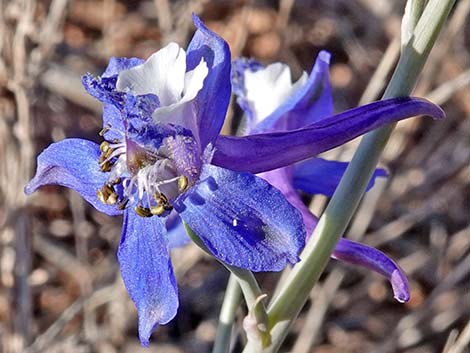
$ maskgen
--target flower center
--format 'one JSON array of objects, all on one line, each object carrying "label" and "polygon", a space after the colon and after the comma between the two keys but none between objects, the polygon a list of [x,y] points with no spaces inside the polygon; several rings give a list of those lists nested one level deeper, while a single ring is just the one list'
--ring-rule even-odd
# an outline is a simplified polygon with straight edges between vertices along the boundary
[{"label": "flower center", "polygon": [[173,209],[172,201],[194,184],[198,177],[201,168],[200,155],[197,144],[192,136],[172,134],[161,139],[161,144],[157,147],[150,145],[143,146],[128,138],[124,137],[119,141],[103,141],[100,146],[101,153],[99,161],[101,171],[109,174],[108,179],[101,189],[97,190],[97,196],[103,204],[114,205],[119,209],[133,207],[136,213],[141,217],[166,216]]}]

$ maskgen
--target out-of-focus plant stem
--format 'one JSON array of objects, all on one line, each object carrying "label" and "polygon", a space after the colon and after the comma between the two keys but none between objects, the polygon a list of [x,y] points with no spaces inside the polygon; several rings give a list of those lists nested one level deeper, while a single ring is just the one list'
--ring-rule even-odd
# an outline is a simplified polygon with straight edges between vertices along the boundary
[{"label": "out-of-focus plant stem", "polygon": [[220,313],[216,336],[213,348],[212,353],[228,353],[230,348],[231,334],[236,311],[239,305],[241,297],[241,290],[236,276],[231,273],[227,286],[222,307]]},{"label": "out-of-focus plant stem", "polygon": [[[293,321],[297,316],[308,297],[311,290],[323,271],[337,242],[344,232],[356,209],[377,164],[381,154],[395,126],[392,125],[376,130],[364,136],[354,156],[328,206],[319,221],[313,235],[301,255],[301,261],[293,269],[283,287],[268,308],[268,322],[273,344],[261,351],[264,353],[274,353],[278,351]],[[430,51],[456,0],[430,0],[423,12],[411,36],[403,49],[395,71],[385,92],[383,98],[389,98],[409,95],[414,87]],[[244,353],[254,353],[260,351],[249,342],[245,348]]]}]

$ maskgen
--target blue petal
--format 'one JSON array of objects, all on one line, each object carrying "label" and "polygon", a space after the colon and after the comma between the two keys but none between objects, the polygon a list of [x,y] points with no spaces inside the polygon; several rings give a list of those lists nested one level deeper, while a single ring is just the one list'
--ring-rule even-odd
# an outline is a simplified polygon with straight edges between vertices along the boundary
[{"label": "blue petal", "polygon": [[148,346],[150,336],[157,326],[168,323],[176,314],[178,306],[178,297],[176,283],[169,255],[168,245],[165,236],[165,228],[162,219],[158,217],[144,218],[139,216],[132,210],[128,210],[125,214],[120,245],[118,251],[118,259],[120,264],[121,274],[129,295],[136,305],[139,318],[139,337],[142,345]]},{"label": "blue petal", "polygon": [[115,88],[116,88],[117,76],[107,77],[95,77],[88,73],[82,77],[82,84],[87,92],[92,96],[97,99],[103,103],[108,103],[113,105],[120,109],[124,106],[124,101],[125,93],[116,91]]},{"label": "blue petal", "polygon": [[203,57],[207,64],[209,71],[202,88],[195,99],[194,104],[197,116],[197,125],[199,128],[199,135],[201,142],[202,151],[207,144],[214,141],[218,135],[222,127],[225,117],[231,94],[230,74],[231,64],[230,66],[231,57],[229,48],[226,42],[220,37],[206,27],[196,15],[193,15],[193,21],[197,30],[188,46],[187,53],[187,71],[193,70],[200,62]]},{"label": "blue petal", "polygon": [[395,98],[376,102],[353,109],[344,112],[321,120],[301,129],[291,131],[244,136],[243,137],[221,136],[216,140],[214,157],[212,163],[219,166],[233,170],[257,173],[282,167],[314,156],[320,153],[338,146],[362,134],[390,123],[417,115],[426,114],[438,119],[444,118],[445,114],[440,107],[426,100],[418,98]]},{"label": "blue petal", "polygon": [[112,104],[104,103],[103,108],[103,127],[109,127],[112,129],[107,130],[103,135],[105,139],[109,141],[118,140],[122,140],[123,136],[123,132],[125,131],[122,114],[121,111]]},{"label": "blue petal", "polygon": [[404,302],[408,301],[410,297],[408,281],[404,272],[395,262],[380,251],[374,248],[342,238],[341,238],[336,247],[332,255],[333,258],[353,264],[363,266],[376,272],[384,276],[390,281],[394,294],[395,299],[400,302]]},{"label": "blue petal", "polygon": [[126,70],[141,64],[145,61],[144,60],[139,58],[125,58],[111,57],[109,61],[108,65],[105,71],[102,75],[102,77],[110,77],[118,75],[122,70]]},{"label": "blue petal", "polygon": [[103,127],[111,127],[111,129],[104,133],[104,137],[109,141],[116,139],[122,139],[124,129],[122,115],[121,111],[124,105],[124,93],[115,91],[116,87],[117,76],[121,70],[129,69],[144,62],[141,58],[118,58],[112,57],[104,73],[99,77],[95,77],[90,74],[84,75],[82,79],[82,84],[89,94],[104,103],[103,112]]},{"label": "blue petal", "polygon": [[169,247],[172,249],[181,247],[187,245],[191,241],[179,216],[176,212],[172,212],[166,219],[167,236]]},{"label": "blue petal", "polygon": [[281,168],[258,174],[257,176],[265,180],[280,191],[284,195],[291,205],[292,205],[301,213],[306,230],[307,238],[313,231],[318,221],[316,217],[312,215],[308,208],[304,203],[295,189],[293,185],[293,169],[292,165],[287,167]]},{"label": "blue petal", "polygon": [[[345,162],[331,161],[320,158],[314,158],[295,165],[294,174],[294,187],[312,195],[317,194],[322,194],[328,196],[332,196],[338,185],[349,163]],[[378,168],[375,171],[366,189],[368,190],[373,187],[376,177],[386,177],[387,173],[384,169]]]},{"label": "blue petal", "polygon": [[152,113],[160,106],[160,102],[157,96],[152,94],[148,94],[135,96],[129,93],[126,93],[124,101],[124,108],[123,110],[126,121],[137,126],[141,126],[144,124],[153,124]]},{"label": "blue petal", "polygon": [[321,51],[318,56],[307,82],[280,106],[268,117],[262,120],[253,131],[252,134],[268,131],[281,131],[298,129],[320,120],[333,114],[333,107],[332,92],[329,77],[329,64],[331,55],[325,51]]},{"label": "blue petal", "polygon": [[100,172],[99,163],[100,150],[98,145],[92,142],[81,139],[67,139],[52,144],[39,155],[37,161],[37,169],[36,174],[25,188],[25,193],[30,194],[42,186],[52,184],[64,186],[68,187],[76,191],[97,209],[109,215],[115,215],[123,213],[116,208],[117,207],[105,205],[96,198],[96,191],[102,188],[108,177],[108,173]]},{"label": "blue petal", "polygon": [[306,232],[300,214],[285,198],[282,193],[260,178],[248,173],[239,173],[209,165],[204,165],[202,171],[200,182],[183,194],[174,204],[181,217],[202,240],[209,250],[221,261],[231,265],[256,271],[280,271],[289,263],[294,263],[299,260],[298,255],[304,245]]}]

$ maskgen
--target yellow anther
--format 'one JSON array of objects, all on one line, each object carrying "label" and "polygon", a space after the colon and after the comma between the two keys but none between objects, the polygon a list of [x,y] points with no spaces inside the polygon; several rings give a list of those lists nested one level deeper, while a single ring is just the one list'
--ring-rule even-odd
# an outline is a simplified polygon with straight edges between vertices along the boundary
[{"label": "yellow anther", "polygon": [[103,192],[102,190],[97,190],[96,193],[97,198],[104,204],[106,204],[107,197]]},{"label": "yellow anther", "polygon": [[102,188],[96,191],[96,194],[98,198],[102,203],[106,204],[111,205],[116,203],[119,197],[112,186],[112,185],[108,184],[105,184]]},{"label": "yellow anther", "polygon": [[113,166],[108,162],[102,162],[100,166],[100,170],[103,172],[109,172],[111,170],[111,166]]},{"label": "yellow anther", "polygon": [[123,201],[122,201],[117,204],[117,208],[120,210],[124,210],[125,209],[127,205],[129,200],[127,199]]},{"label": "yellow anther", "polygon": [[160,204],[163,205],[168,204],[168,199],[164,194],[160,193],[155,193],[154,196],[155,201],[160,205]]},{"label": "yellow anther", "polygon": [[104,153],[103,151],[103,155],[106,159],[112,154],[113,150],[110,146]]},{"label": "yellow anther", "polygon": [[155,215],[159,216],[163,214],[166,210],[165,206],[161,204],[160,204],[156,206],[153,206],[150,210],[153,215]]},{"label": "yellow anther", "polygon": [[183,175],[179,177],[178,182],[178,188],[180,192],[182,192],[186,190],[188,186],[188,178],[184,175]]},{"label": "yellow anther", "polygon": [[107,126],[103,128],[99,133],[100,136],[102,136],[111,129],[109,128],[111,127]]},{"label": "yellow anther", "polygon": [[113,185],[109,183],[108,183],[103,186],[103,190],[107,192],[108,195],[114,193],[115,191]]},{"label": "yellow anther", "polygon": [[108,142],[107,141],[103,141],[100,145],[100,151],[104,153],[105,153],[111,149]]},{"label": "yellow anther", "polygon": [[136,213],[136,214],[142,217],[151,217],[152,215],[152,214],[149,208],[145,208],[140,205],[139,205],[134,209]]},{"label": "yellow anther", "polygon": [[111,205],[116,204],[118,198],[118,194],[114,192],[112,193],[108,196],[108,197],[106,201],[106,204]]},{"label": "yellow anther", "polygon": [[122,182],[122,178],[120,177],[119,177],[115,179],[110,182],[111,185],[117,185],[121,183]]}]

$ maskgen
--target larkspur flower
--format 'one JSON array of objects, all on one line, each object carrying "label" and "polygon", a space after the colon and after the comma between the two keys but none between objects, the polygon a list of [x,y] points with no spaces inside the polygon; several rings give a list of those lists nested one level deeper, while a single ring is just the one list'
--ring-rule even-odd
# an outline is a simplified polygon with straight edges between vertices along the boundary
[{"label": "larkspur flower", "polygon": [[[224,40],[206,28],[194,15],[197,30],[186,52],[173,42],[151,56],[148,60],[113,58],[101,77],[84,76],[83,83],[87,91],[103,103],[103,142],[99,145],[83,139],[68,139],[52,144],[39,155],[36,175],[24,190],[29,194],[45,184],[57,184],[75,189],[97,209],[109,215],[125,215],[118,255],[122,277],[129,294],[137,308],[139,319],[139,336],[142,344],[147,345],[152,332],[158,325],[167,323],[175,316],[178,305],[177,289],[169,254],[169,244],[173,241],[167,237],[166,228],[175,223],[175,217],[181,217],[216,257],[225,263],[255,271],[277,271],[296,261],[305,241],[305,228],[300,214],[278,190],[262,179],[251,174],[252,166],[258,173],[310,157],[319,151],[333,147],[386,123],[422,113],[439,117],[442,113],[438,108],[426,102],[410,98],[382,102],[345,113],[348,120],[343,122],[345,115],[329,120],[322,131],[326,135],[316,142],[309,137],[319,129],[315,125],[283,134],[272,135],[268,134],[256,135],[254,144],[260,147],[260,160],[246,150],[253,140],[241,141],[219,136],[231,95],[230,76],[230,52]],[[294,144],[286,158],[274,157],[272,165],[263,160],[270,151],[269,140],[288,151],[292,136],[304,140],[304,147]],[[243,153],[247,156],[247,164],[243,163]],[[241,155],[236,157],[239,146]]]},{"label": "larkspur flower", "polygon": [[[237,102],[244,111],[246,119],[243,134],[250,134],[261,132],[276,132],[297,129],[325,118],[333,114],[333,105],[329,72],[330,53],[323,51],[318,55],[309,77],[305,71],[297,82],[292,83],[289,66],[279,63],[264,66],[254,60],[242,59],[233,61],[232,78],[233,90],[237,97]],[[345,162],[331,161],[315,157],[298,163],[258,174],[261,177],[280,190],[292,204],[301,212],[309,239],[318,221],[317,217],[311,213],[299,196],[297,189],[311,195],[318,194],[332,196],[348,164]],[[395,298],[401,302],[408,301],[410,296],[406,275],[396,263],[379,250],[341,237],[332,255],[333,258],[368,268],[385,276],[391,283]],[[377,177],[384,177],[388,174],[382,169],[377,169],[369,182],[368,189],[372,187]],[[267,91],[272,93],[268,95],[261,93]]]}]

